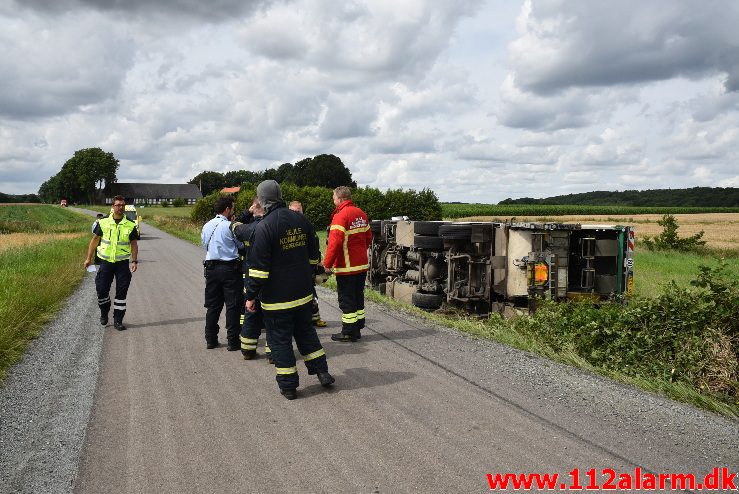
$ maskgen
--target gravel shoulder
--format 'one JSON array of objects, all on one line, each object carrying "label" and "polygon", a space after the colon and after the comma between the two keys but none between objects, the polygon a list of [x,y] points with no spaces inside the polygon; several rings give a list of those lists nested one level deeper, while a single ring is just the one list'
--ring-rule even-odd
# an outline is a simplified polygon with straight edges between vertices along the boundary
[{"label": "gravel shoulder", "polygon": [[0,394],[0,492],[29,493],[69,493],[77,472],[80,454],[91,409],[99,370],[99,362],[104,332],[96,320],[98,312],[94,291],[94,274],[88,274],[54,320],[43,329],[41,336],[30,344],[24,358],[10,370]]}]

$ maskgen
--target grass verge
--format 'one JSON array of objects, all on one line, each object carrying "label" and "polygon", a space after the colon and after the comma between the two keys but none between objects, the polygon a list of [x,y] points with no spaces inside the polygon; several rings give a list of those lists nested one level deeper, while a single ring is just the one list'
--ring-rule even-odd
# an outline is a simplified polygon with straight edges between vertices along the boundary
[{"label": "grass verge", "polygon": [[74,291],[85,274],[82,263],[89,240],[90,217],[57,206],[43,205],[8,205],[0,207],[0,298],[0,382],[4,379],[8,368],[21,358],[29,342],[37,337],[44,324],[53,319],[66,298]]}]

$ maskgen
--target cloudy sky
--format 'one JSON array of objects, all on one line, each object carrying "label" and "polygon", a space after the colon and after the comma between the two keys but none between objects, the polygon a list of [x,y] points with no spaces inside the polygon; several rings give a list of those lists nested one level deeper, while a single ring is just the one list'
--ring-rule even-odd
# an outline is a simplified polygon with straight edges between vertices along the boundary
[{"label": "cloudy sky", "polygon": [[32,193],[80,148],[101,147],[120,159],[119,182],[184,182],[202,171],[259,170],[327,152],[341,157],[360,185],[434,189],[442,200],[493,203],[509,197],[543,197],[575,192],[701,186],[739,186],[739,2],[656,0],[529,0],[343,0],[0,0],[0,192]]}]

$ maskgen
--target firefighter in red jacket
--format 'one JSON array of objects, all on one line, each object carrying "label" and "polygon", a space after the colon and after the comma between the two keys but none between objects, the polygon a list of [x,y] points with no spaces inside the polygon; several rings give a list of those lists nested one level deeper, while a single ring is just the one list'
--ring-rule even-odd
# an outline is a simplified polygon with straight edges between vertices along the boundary
[{"label": "firefighter in red jacket", "polygon": [[333,199],[335,206],[330,226],[324,266],[336,275],[339,306],[342,312],[342,331],[331,336],[333,341],[354,342],[361,338],[361,330],[364,326],[365,319],[364,302],[364,287],[368,265],[368,250],[372,241],[372,234],[366,213],[354,205],[351,199],[351,190],[345,186],[340,186],[333,191]]}]

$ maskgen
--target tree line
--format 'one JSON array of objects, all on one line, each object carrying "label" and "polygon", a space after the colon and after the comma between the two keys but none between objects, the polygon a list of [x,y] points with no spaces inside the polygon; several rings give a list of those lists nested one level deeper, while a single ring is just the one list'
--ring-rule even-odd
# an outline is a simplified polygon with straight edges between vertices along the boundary
[{"label": "tree line", "polygon": [[212,171],[205,171],[192,178],[188,183],[198,185],[205,196],[225,187],[233,187],[245,184],[257,184],[264,180],[272,179],[282,184],[289,183],[299,186],[313,186],[333,188],[343,185],[356,188],[356,183],[353,179],[350,171],[344,164],[339,157],[331,154],[322,154],[311,158],[306,158],[295,163],[284,163],[274,168],[269,168],[263,171],[236,170],[223,173]]},{"label": "tree line", "polygon": [[[368,187],[360,187],[352,190],[352,201],[365,211],[371,220],[389,219],[394,216],[406,215],[413,220],[440,220],[442,214],[441,205],[434,191],[430,189],[424,189],[420,191],[411,190],[393,189],[383,192],[376,188]],[[281,183],[283,198],[288,204],[295,199],[303,204],[304,213],[312,224],[318,229],[324,229],[329,225],[334,207],[332,199],[333,188],[310,186],[299,186],[289,182]],[[191,213],[191,219],[199,224],[203,224],[214,216],[213,208],[216,200],[222,195],[219,189],[204,197],[197,202]],[[256,185],[246,184],[235,197],[236,215],[248,208],[256,194]]]},{"label": "tree line", "polygon": [[626,206],[695,207],[739,207],[739,188],[705,187],[694,187],[683,189],[656,189],[640,191],[636,190],[614,191],[596,191],[584,193],[555,196],[542,199],[526,198],[514,199],[509,198],[497,203],[501,205],[515,204],[583,205]]}]

